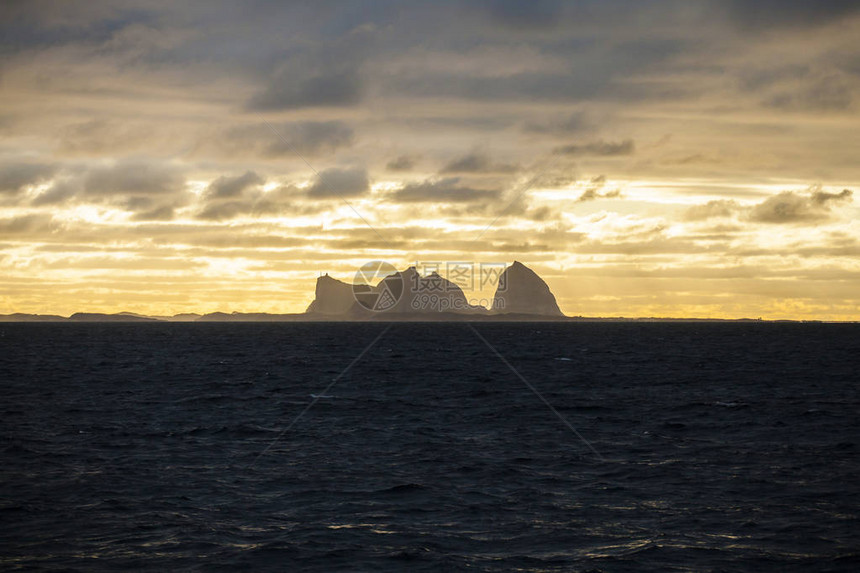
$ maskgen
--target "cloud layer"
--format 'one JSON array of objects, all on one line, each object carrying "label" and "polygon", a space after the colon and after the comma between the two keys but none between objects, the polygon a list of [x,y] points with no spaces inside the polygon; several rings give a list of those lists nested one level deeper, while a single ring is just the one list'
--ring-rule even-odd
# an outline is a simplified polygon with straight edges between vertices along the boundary
[{"label": "cloud layer", "polygon": [[302,310],[320,270],[347,276],[367,258],[385,258],[400,266],[423,260],[525,260],[547,277],[567,313],[860,318],[859,207],[852,194],[860,185],[860,100],[860,9],[856,2],[619,0],[613,2],[509,1],[250,3],[51,2],[5,2],[0,9],[2,104],[0,108],[0,311],[135,310],[160,314],[176,310]]}]

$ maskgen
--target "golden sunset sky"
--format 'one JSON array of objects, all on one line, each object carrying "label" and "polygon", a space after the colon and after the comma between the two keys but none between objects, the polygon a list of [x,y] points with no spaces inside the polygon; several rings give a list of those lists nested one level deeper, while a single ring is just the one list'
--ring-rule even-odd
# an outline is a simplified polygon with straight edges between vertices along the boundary
[{"label": "golden sunset sky", "polygon": [[523,262],[544,277],[568,315],[859,320],[860,305],[860,3],[840,1],[680,1],[470,2],[4,2],[0,12],[0,313],[136,312],[163,315],[185,312],[303,312],[312,299],[315,280],[323,272],[349,282],[361,263],[379,258],[400,267],[437,261]]}]

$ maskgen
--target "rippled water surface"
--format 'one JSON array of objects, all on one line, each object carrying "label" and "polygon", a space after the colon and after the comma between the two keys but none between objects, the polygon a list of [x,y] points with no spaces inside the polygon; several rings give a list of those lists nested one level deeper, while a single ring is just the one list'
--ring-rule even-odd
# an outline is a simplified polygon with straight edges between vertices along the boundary
[{"label": "rippled water surface", "polygon": [[[343,375],[344,370],[387,326],[383,324],[8,324],[0,325],[0,448],[0,568],[7,570],[111,571],[115,570],[466,571],[786,571],[860,571],[860,327],[856,325],[742,323],[708,324],[613,323],[475,324],[475,328],[521,374],[522,380],[465,324],[395,324]],[[542,395],[566,424],[528,386]]]}]

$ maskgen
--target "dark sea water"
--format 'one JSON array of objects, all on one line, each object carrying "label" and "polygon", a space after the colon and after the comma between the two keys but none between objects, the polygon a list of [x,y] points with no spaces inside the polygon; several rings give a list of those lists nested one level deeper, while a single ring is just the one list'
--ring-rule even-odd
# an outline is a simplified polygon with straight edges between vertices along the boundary
[{"label": "dark sea water", "polygon": [[[465,324],[395,324],[369,349],[386,324],[6,324],[0,325],[0,450],[0,570],[80,571],[860,571],[860,337],[859,325],[740,323],[697,324],[633,323],[475,324],[476,330],[523,376],[522,380]],[[336,378],[337,382],[296,422],[296,417]],[[570,427],[528,387],[538,391]]]}]

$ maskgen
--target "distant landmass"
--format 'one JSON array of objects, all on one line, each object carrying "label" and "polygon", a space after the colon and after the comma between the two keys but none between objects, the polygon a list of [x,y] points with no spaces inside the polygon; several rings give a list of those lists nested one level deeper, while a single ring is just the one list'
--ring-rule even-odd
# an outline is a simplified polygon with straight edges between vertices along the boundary
[{"label": "distant landmass", "polygon": [[[79,312],[68,316],[15,313],[0,316],[0,322],[126,322],[145,323],[168,322],[259,322],[360,321],[623,321],[698,321],[721,322],[731,319],[605,318],[568,317],[562,313],[553,294],[543,279],[520,261],[515,261],[500,274],[491,308],[470,304],[460,286],[434,273],[422,277],[414,267],[387,275],[377,285],[345,283],[326,274],[317,279],[314,299],[304,313],[280,314],[261,313],[217,312],[205,314],[185,313],[169,316],[149,316],[128,312],[111,314]],[[761,319],[735,319],[742,321],[761,321]]]},{"label": "distant landmass", "polygon": [[366,321],[373,320],[422,321],[483,320],[563,320],[568,318],[560,310],[554,296],[545,282],[533,271],[516,260],[501,273],[490,309],[470,303],[459,286],[435,272],[422,277],[415,267],[390,273],[382,278],[378,284],[351,284],[336,279],[326,274],[317,279],[313,301],[304,313],[288,314],[217,312],[202,315],[190,313],[167,316],[148,316],[127,312],[112,314],[79,312],[68,317],[18,313],[0,316],[1,322],[219,322],[276,321]]}]

